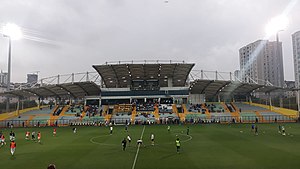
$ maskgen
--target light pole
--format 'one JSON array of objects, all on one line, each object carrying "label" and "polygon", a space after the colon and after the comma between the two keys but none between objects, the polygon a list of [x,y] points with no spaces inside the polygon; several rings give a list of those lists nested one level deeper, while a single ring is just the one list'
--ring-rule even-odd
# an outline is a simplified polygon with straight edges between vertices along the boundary
[{"label": "light pole", "polygon": [[298,111],[297,114],[297,118],[300,118],[300,99],[299,101],[300,97],[300,91],[298,87],[297,90],[297,98],[296,96],[297,104]]},{"label": "light pole", "polygon": [[[2,32],[3,36],[8,38],[9,42],[8,51],[8,65],[7,82],[7,91],[10,91],[11,77],[11,41],[13,40],[17,40],[22,38],[22,32],[20,27],[16,25],[11,23],[7,23],[2,29],[3,29]],[[10,99],[7,95],[6,110],[6,112],[9,112]]]},{"label": "light pole", "polygon": [[[280,56],[279,43],[279,32],[284,30],[287,28],[289,21],[286,15],[282,14],[271,19],[267,24],[265,28],[265,30],[267,34],[267,38],[271,37],[270,36],[275,34],[276,35],[275,54],[277,65],[277,70],[279,70],[279,72],[277,71],[278,76],[274,76],[277,78],[273,80],[276,81],[278,86],[283,87],[284,81],[283,73],[282,75],[281,72],[283,72],[283,65],[280,64],[281,63],[283,64],[283,59],[281,54]],[[284,93],[280,92],[279,95],[280,103],[280,107],[283,107],[282,94]]]},{"label": "light pole", "polygon": [[[7,81],[7,91],[10,91],[10,84],[11,80],[10,82],[11,72],[11,37],[9,36],[3,35],[7,37],[8,37],[9,42],[8,51],[8,66]],[[10,100],[9,96],[7,96],[6,107],[6,112],[9,112],[10,104]]]},{"label": "light pole", "polygon": [[[282,30],[278,30],[276,33],[276,55],[277,63],[277,67],[281,66],[280,65],[279,63],[283,62],[282,55],[280,53],[280,49],[279,36],[279,32],[284,31]],[[279,95],[279,102],[281,109],[283,106],[283,92],[280,92]],[[277,82],[279,82],[280,87],[283,87],[284,86],[280,72],[278,72],[278,76],[279,74]]]}]

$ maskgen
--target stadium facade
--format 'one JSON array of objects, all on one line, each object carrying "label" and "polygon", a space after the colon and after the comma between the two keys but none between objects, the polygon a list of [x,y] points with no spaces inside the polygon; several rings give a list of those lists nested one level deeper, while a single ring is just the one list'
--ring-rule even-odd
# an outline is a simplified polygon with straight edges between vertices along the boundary
[{"label": "stadium facade", "polygon": [[[272,122],[276,121],[289,122],[295,121],[297,117],[295,112],[289,113],[291,110],[273,108],[270,93],[280,91],[293,90],[279,87],[273,85],[243,82],[232,73],[213,71],[193,70],[195,63],[187,63],[183,61],[136,61],[124,62],[121,61],[117,62],[107,62],[101,65],[92,65],[96,72],[73,73],[66,75],[60,75],[44,78],[31,86],[26,85],[1,93],[2,96],[15,97],[18,101],[16,113],[8,113],[1,122],[0,125],[4,126],[9,123],[19,126],[26,125],[42,125],[101,124],[109,122],[118,123],[152,123],[165,124],[169,122],[177,123],[182,122],[257,122]],[[27,113],[20,113],[20,102],[33,99],[38,100],[39,105],[36,109],[32,109]],[[269,105],[256,105],[251,101],[255,92],[264,93],[269,97]],[[39,110],[44,100],[55,99],[55,107],[49,105],[50,109]],[[247,101],[250,105],[239,102]]]},{"label": "stadium facade", "polygon": [[74,73],[67,75],[59,75],[47,78],[43,78],[39,81],[31,86],[25,85],[1,94],[3,96],[15,97],[22,99],[32,97],[36,97],[42,100],[50,97],[58,99],[80,99],[84,98],[86,101],[95,99],[99,99],[99,104],[130,103],[135,99],[143,100],[152,99],[158,100],[163,99],[170,99],[179,103],[203,103],[206,101],[230,101],[242,97],[245,101],[250,99],[254,92],[258,92],[268,94],[273,92],[286,90],[279,86],[265,84],[261,84],[254,82],[243,82],[232,73],[227,73],[215,71],[202,71],[193,70],[195,63],[187,63],[183,61],[169,61],[129,61],[107,62],[101,65],[92,65],[96,72]]}]

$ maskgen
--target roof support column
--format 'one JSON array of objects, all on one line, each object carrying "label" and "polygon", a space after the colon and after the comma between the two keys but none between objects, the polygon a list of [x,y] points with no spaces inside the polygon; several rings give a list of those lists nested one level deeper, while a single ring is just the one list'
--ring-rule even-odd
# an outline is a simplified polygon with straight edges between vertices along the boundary
[{"label": "roof support column", "polygon": [[72,73],[71,77],[72,75],[72,83],[74,83],[74,73]]},{"label": "roof support column", "polygon": [[99,97],[98,108],[98,112],[100,115],[101,116],[102,116],[101,111],[102,111],[101,102],[101,96]]},{"label": "roof support column", "polygon": [[72,100],[70,95],[68,95],[69,97],[69,106],[73,105],[72,104]]},{"label": "roof support column", "polygon": [[270,92],[268,93],[269,97],[269,109],[272,110],[272,100]]},{"label": "roof support column", "polygon": [[38,109],[40,109],[41,105],[40,106],[41,102],[41,98],[39,96],[38,101]]},{"label": "roof support column", "polygon": [[24,108],[24,100],[22,98],[21,104],[22,102],[21,106],[21,110],[25,109]]},{"label": "roof support column", "polygon": [[86,81],[89,81],[89,72],[87,72],[86,75]]},{"label": "roof support column", "polygon": [[218,102],[221,102],[220,94],[217,95],[218,99]]},{"label": "roof support column", "polygon": [[6,96],[6,111],[7,113],[10,112],[10,97],[8,96]]},{"label": "roof support column", "polygon": [[55,97],[55,108],[57,105],[57,97]]},{"label": "roof support column", "polygon": [[250,94],[249,96],[249,100],[250,106],[252,103],[252,99]]},{"label": "roof support column", "polygon": [[43,100],[44,102],[44,97],[42,97],[41,100],[41,106],[45,105],[44,104]]},{"label": "roof support column", "polygon": [[235,98],[233,94],[232,99],[233,104],[235,102]]},{"label": "roof support column", "polygon": [[297,101],[298,113],[298,119],[300,116],[300,91],[298,88],[297,93],[297,98],[296,96]]},{"label": "roof support column", "polygon": [[60,82],[60,75],[57,75],[57,84],[61,83]]},{"label": "roof support column", "polygon": [[20,111],[19,113],[20,105],[20,97],[18,97],[17,107],[16,111],[16,115],[19,116],[19,115]]},{"label": "roof support column", "polygon": [[283,98],[281,94],[279,99],[281,100],[279,100],[280,104],[280,108],[283,108]]},{"label": "roof support column", "polygon": [[100,82],[100,86],[102,89],[105,85],[104,81],[101,77]]}]

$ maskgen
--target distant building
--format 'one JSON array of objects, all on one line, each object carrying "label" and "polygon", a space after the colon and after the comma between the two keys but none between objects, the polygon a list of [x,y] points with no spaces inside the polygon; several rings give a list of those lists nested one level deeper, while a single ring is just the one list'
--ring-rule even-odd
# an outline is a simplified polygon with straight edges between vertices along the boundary
[{"label": "distant building", "polygon": [[284,86],[283,58],[282,53],[282,43],[277,41],[273,42],[266,40],[258,40],[243,47],[239,50],[241,78],[243,82],[257,83],[259,84],[268,85],[268,82],[275,86],[282,87]]},{"label": "distant building", "polygon": [[[283,87],[290,89],[294,89],[295,87],[295,81],[285,81],[285,86]],[[289,97],[287,98],[291,97],[295,97],[296,95],[296,91],[288,91],[284,93],[285,97]]]},{"label": "distant building", "polygon": [[[5,96],[0,96],[0,103],[5,103],[7,99]],[[16,103],[18,100],[16,97],[10,97],[10,103]],[[7,87],[6,86],[4,87],[0,87],[0,93],[3,93],[7,91]]]},{"label": "distant building", "polygon": [[38,74],[27,74],[27,83],[30,84],[37,83],[38,79]]},{"label": "distant building", "polygon": [[[4,103],[6,101],[6,97],[2,96],[0,96],[0,103]],[[6,87],[5,87],[0,87],[0,93],[2,93],[8,90],[7,89]]]},{"label": "distant building", "polygon": [[294,62],[295,82],[295,87],[298,88],[300,87],[300,31],[293,33],[292,36],[293,53]]},{"label": "distant building", "polygon": [[2,72],[2,71],[1,69],[0,78],[0,85],[3,86],[7,86],[7,81],[8,73],[6,72]]}]

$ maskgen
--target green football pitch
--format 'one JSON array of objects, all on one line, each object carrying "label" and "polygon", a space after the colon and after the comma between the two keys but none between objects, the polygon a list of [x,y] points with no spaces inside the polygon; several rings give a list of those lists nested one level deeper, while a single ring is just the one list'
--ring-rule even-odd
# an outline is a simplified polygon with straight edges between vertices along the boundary
[{"label": "green football pitch", "polygon": [[[278,133],[278,124],[258,124],[259,135],[255,136],[251,129],[251,124],[240,124],[224,125],[220,124],[198,125],[172,125],[169,133],[166,125],[139,126],[129,126],[127,133],[123,126],[115,126],[111,136],[108,127],[77,127],[77,134],[72,133],[72,127],[58,127],[56,137],[52,135],[53,128],[15,128],[17,148],[14,157],[10,156],[8,129],[1,129],[5,135],[7,144],[0,148],[0,166],[4,169],[40,169],[47,168],[48,164],[54,163],[58,169],[97,169],[101,168],[112,169],[149,169],[186,168],[193,169],[197,168],[206,169],[220,168],[233,169],[261,169],[265,168],[274,169],[279,169],[300,168],[300,125],[295,123],[285,124],[286,132],[286,137]],[[25,131],[41,131],[42,135],[42,143],[40,144],[30,140],[25,140]],[[124,152],[122,149],[121,140],[129,134],[133,140]],[[178,136],[181,141],[181,148],[180,153],[176,153],[175,141]],[[144,145],[138,148],[135,141],[142,136]],[[150,136],[152,132],[155,136],[155,145],[151,146]],[[190,135],[186,135],[187,127],[189,127]]]}]

